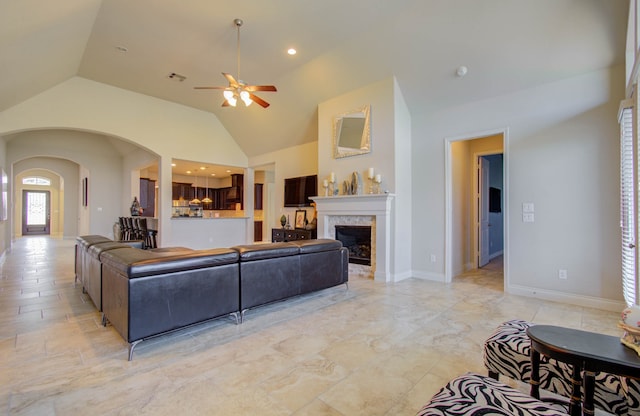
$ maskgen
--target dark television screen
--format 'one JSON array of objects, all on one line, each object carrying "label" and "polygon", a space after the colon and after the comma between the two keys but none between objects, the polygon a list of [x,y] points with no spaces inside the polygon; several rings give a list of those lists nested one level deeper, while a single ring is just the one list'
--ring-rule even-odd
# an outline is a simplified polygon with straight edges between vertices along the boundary
[{"label": "dark television screen", "polygon": [[489,190],[489,212],[494,212],[498,213],[501,212],[501,190],[498,188],[490,187]]},{"label": "dark television screen", "polygon": [[284,207],[297,207],[310,206],[313,201],[308,198],[317,195],[317,175],[311,175],[302,177],[290,178],[285,179],[284,190]]}]

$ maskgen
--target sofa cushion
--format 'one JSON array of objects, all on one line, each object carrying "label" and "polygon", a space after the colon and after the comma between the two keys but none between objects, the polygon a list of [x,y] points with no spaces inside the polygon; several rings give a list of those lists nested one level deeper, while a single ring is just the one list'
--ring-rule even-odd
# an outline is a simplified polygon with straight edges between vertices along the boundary
[{"label": "sofa cushion", "polygon": [[281,243],[256,244],[248,245],[240,245],[231,247],[239,253],[240,261],[245,262],[259,260],[298,255],[300,251],[299,246],[289,242],[285,242]]},{"label": "sofa cushion", "polygon": [[130,245],[114,241],[108,241],[104,242],[96,243],[88,247],[87,252],[94,258],[99,259],[100,254],[104,251],[112,250],[118,248],[131,248]]},{"label": "sofa cushion", "polygon": [[185,247],[178,246],[174,247],[166,247],[149,249],[149,251],[156,253],[176,253],[189,251],[193,251],[195,250]]},{"label": "sofa cushion", "polygon": [[76,239],[77,245],[85,249],[90,246],[96,243],[114,241],[106,237],[99,235],[85,235],[83,236],[78,236]]},{"label": "sofa cushion", "polygon": [[130,279],[158,274],[169,273],[234,263],[238,262],[238,251],[224,248],[200,250],[154,252],[149,250],[132,250],[128,248],[119,248],[103,252],[100,257],[101,262],[111,267]]},{"label": "sofa cushion", "polygon": [[338,240],[330,239],[313,239],[311,240],[299,240],[293,241],[290,243],[298,246],[301,254],[305,254],[325,251],[338,250],[342,247],[342,243]]}]

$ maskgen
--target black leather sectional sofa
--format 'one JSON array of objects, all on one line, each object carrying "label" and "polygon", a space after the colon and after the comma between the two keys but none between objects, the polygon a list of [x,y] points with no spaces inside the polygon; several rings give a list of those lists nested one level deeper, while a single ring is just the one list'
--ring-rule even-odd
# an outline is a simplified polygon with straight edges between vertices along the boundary
[{"label": "black leather sectional sofa", "polygon": [[[97,281],[99,275],[101,293],[91,296],[98,307],[102,307],[104,323],[109,322],[129,344],[129,360],[131,360],[135,346],[143,340],[218,317],[232,315],[238,324],[243,321],[246,310],[295,296],[348,283],[348,252],[339,241],[328,239],[239,246],[205,250],[193,250],[182,248],[169,248],[153,250],[144,250],[128,246],[109,245],[104,241],[94,244],[104,244],[104,251],[97,245],[88,256],[100,263],[100,275],[94,270],[83,277],[84,281]],[[83,250],[92,250],[90,244],[87,248],[76,248],[76,257]],[[93,296],[100,299],[100,306]]]}]

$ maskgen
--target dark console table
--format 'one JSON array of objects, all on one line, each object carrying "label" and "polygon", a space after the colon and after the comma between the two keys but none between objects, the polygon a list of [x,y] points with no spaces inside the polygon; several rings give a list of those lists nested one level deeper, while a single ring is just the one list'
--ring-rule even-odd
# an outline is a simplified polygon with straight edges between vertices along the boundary
[{"label": "dark console table", "polygon": [[[573,389],[570,401],[570,415],[577,416],[581,415],[581,406],[584,415],[594,415],[593,397],[594,393],[596,372],[605,372],[635,379],[640,379],[640,358],[636,352],[622,345],[618,337],[549,325],[535,325],[527,328],[527,333],[531,340],[531,395],[539,400],[539,374],[540,354],[557,360],[572,365],[573,369],[572,381]],[[581,385],[585,387],[581,405]],[[584,381],[580,376],[584,370]]]},{"label": "dark console table", "polygon": [[317,230],[315,229],[310,230],[300,229],[295,229],[273,228],[272,231],[272,242],[286,242],[291,241],[300,240],[317,239]]}]

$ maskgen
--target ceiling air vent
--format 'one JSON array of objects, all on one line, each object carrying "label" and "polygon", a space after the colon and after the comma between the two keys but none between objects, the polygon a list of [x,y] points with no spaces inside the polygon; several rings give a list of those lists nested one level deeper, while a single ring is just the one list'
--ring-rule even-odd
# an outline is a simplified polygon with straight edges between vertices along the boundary
[{"label": "ceiling air vent", "polygon": [[173,72],[168,75],[167,74],[167,78],[180,82],[182,82],[186,80],[186,77],[177,73]]}]

